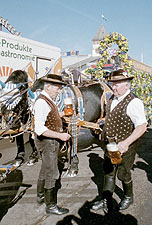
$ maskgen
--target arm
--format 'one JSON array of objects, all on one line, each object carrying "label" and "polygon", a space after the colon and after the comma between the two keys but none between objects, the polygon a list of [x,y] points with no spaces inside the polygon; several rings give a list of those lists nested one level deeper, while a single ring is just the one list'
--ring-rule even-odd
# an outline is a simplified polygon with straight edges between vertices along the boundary
[{"label": "arm", "polygon": [[141,125],[140,125],[135,128],[133,132],[128,138],[123,141],[119,142],[118,145],[119,150],[122,154],[128,151],[128,149],[130,145],[144,134],[147,128],[147,124],[145,123]]},{"label": "arm", "polygon": [[61,133],[53,131],[48,129],[47,131],[46,129],[46,131],[42,133],[42,135],[47,137],[52,138],[61,139],[59,140],[65,141],[69,140],[71,136],[67,133]]}]

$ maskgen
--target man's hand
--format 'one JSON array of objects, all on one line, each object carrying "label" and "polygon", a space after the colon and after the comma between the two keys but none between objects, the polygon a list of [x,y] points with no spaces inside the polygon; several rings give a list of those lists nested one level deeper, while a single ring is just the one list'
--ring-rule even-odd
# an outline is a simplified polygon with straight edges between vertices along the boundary
[{"label": "man's hand", "polygon": [[127,142],[127,141],[124,140],[124,141],[119,142],[118,145],[118,149],[120,152],[122,154],[128,151],[129,146]]},{"label": "man's hand", "polygon": [[66,141],[70,139],[71,138],[70,134],[66,133],[62,133],[51,130],[47,129],[49,130],[46,130],[42,135],[50,138],[54,138],[57,139],[55,138],[62,140],[62,141]]},{"label": "man's hand", "polygon": [[125,140],[118,143],[118,147],[121,154],[122,152],[122,154],[128,151],[129,146],[140,137],[143,135],[147,128],[147,124],[145,123],[143,124],[142,124],[136,127],[131,135],[126,139]]},{"label": "man's hand", "polygon": [[72,137],[67,133],[60,133],[60,139],[63,141],[67,141]]},{"label": "man's hand", "polygon": [[65,113],[66,112],[63,111],[59,112],[59,114],[61,118],[66,115],[65,114]]}]

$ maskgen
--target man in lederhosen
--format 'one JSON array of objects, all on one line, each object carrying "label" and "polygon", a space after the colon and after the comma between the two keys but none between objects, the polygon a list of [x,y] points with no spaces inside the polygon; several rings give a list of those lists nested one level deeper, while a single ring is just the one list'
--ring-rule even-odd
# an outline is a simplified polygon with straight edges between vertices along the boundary
[{"label": "man in lederhosen", "polygon": [[60,90],[65,83],[63,81],[61,76],[53,74],[49,74],[41,79],[44,81],[44,89],[39,96],[36,101],[34,105],[35,134],[35,143],[37,148],[42,154],[42,163],[37,183],[37,202],[41,203],[45,202],[46,206],[46,214],[54,214],[61,215],[69,212],[69,210],[65,208],[60,208],[57,204],[57,180],[59,179],[58,160],[58,153],[60,141],[66,141],[70,139],[70,135],[67,133],[63,133],[61,117],[65,114],[63,112],[59,114],[58,109],[55,104],[55,100]]},{"label": "man in lederhosen", "polygon": [[133,76],[129,76],[121,69],[118,70],[113,72],[109,81],[111,83],[113,91],[113,95],[107,104],[105,123],[105,144],[109,143],[114,142],[118,145],[118,149],[122,157],[122,162],[119,164],[113,164],[106,150],[105,149],[104,170],[104,179],[102,196],[102,200],[98,201],[93,204],[92,209],[96,210],[108,208],[107,199],[111,199],[115,188],[116,174],[118,178],[122,183],[124,193],[124,197],[119,205],[119,210],[124,210],[128,208],[133,202],[133,184],[131,176],[131,170],[135,159],[137,139],[138,139],[143,135],[146,130],[147,124],[144,111],[144,106],[141,100],[135,96],[130,90],[130,82],[133,78]]}]

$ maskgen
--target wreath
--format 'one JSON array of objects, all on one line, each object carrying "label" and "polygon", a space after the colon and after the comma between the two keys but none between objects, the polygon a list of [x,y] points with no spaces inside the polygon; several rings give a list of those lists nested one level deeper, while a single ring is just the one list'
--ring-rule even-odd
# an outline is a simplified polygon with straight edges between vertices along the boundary
[{"label": "wreath", "polygon": [[94,70],[88,69],[86,72],[93,74],[94,74],[95,77],[102,79],[104,75],[104,71],[103,70],[104,66],[107,62],[110,56],[109,55],[109,49],[111,48],[112,44],[113,43],[117,44],[118,48],[117,54],[120,59],[122,65],[124,70],[127,72],[127,73],[129,77],[129,74],[133,75],[137,72],[135,72],[133,62],[130,56],[129,57],[127,53],[128,51],[128,40],[122,35],[117,33],[117,32],[113,32],[108,35],[102,40],[101,39],[99,47],[98,49],[99,53],[101,56],[101,58],[99,59],[95,69]]}]

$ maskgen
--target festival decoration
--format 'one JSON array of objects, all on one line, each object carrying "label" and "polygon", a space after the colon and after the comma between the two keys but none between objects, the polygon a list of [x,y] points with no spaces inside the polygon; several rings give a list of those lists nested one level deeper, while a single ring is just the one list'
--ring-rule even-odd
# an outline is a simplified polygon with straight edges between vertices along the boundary
[{"label": "festival decoration", "polygon": [[147,73],[143,72],[136,72],[136,73],[133,80],[132,81],[132,92],[134,93],[143,101],[145,110],[146,117],[149,124],[149,125],[152,124],[152,74]]},{"label": "festival decoration", "polygon": [[103,69],[108,60],[110,60],[109,50],[112,46],[112,44],[117,44],[118,48],[117,55],[120,59],[122,66],[129,76],[130,74],[134,75],[136,72],[135,73],[133,62],[130,56],[129,57],[127,53],[128,51],[128,41],[123,35],[116,33],[118,32],[113,32],[108,35],[102,40],[101,41],[98,49],[99,53],[101,56],[97,63],[96,68],[92,69],[88,68],[86,72],[93,75],[95,77],[101,79],[104,77],[104,73]]}]

